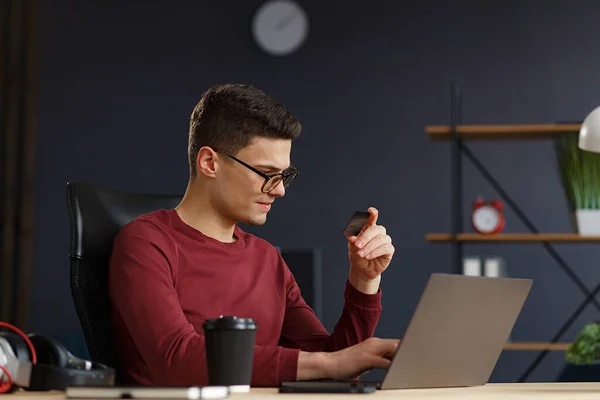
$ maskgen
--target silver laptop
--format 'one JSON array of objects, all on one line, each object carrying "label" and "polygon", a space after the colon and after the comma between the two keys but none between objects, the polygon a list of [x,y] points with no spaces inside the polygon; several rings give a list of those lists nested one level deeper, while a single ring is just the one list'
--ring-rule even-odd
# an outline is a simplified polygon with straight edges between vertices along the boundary
[{"label": "silver laptop", "polygon": [[[487,383],[508,338],[527,298],[533,283],[531,279],[497,278],[434,273],[430,276],[406,331],[387,371],[381,382],[345,381],[298,382],[282,384],[289,391],[320,391],[318,384],[325,391],[353,392],[368,391],[369,387],[373,389],[392,389],[458,387],[483,385]],[[293,390],[286,386],[297,386]]]}]

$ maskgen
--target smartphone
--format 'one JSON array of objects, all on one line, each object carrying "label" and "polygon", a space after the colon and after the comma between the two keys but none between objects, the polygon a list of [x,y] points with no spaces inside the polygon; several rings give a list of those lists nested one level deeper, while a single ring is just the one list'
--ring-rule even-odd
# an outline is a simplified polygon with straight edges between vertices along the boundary
[{"label": "smartphone", "polygon": [[74,387],[66,387],[66,399],[120,399],[124,398],[139,399],[222,399],[229,396],[229,389],[225,386],[170,387],[145,387],[141,386],[103,387],[78,386]]},{"label": "smartphone", "polygon": [[356,382],[340,381],[298,381],[296,382],[281,382],[279,389],[279,393],[372,393],[377,391],[377,386],[369,383],[357,381]]},{"label": "smartphone", "polygon": [[370,216],[369,212],[361,211],[355,211],[348,224],[344,230],[343,235],[347,237],[352,236],[357,236],[361,231],[364,226],[368,220]]}]

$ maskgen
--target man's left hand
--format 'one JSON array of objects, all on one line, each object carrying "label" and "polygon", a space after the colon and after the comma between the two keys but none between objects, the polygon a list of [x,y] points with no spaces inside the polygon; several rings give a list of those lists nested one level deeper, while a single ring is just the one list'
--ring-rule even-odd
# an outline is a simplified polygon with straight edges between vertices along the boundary
[{"label": "man's left hand", "polygon": [[368,209],[370,217],[358,236],[352,236],[348,237],[348,251],[350,263],[350,274],[349,279],[351,284],[358,290],[364,293],[373,294],[377,292],[382,272],[389,266],[395,250],[391,238],[386,232],[386,228],[377,224],[378,214],[378,210],[372,207]]}]

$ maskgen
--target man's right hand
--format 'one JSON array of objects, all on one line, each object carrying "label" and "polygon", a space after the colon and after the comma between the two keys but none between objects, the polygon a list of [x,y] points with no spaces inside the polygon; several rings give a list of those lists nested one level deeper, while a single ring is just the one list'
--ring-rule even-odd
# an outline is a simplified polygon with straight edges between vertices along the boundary
[{"label": "man's right hand", "polygon": [[297,380],[326,379],[354,379],[370,369],[377,368],[387,369],[396,350],[400,341],[397,339],[388,339],[370,338],[358,344],[339,351],[328,353],[307,353],[301,352],[299,360]]},{"label": "man's right hand", "polygon": [[331,353],[326,353],[327,359],[325,366],[325,371],[329,378],[334,379],[352,379],[371,369],[376,368],[388,369],[392,358],[395,353],[399,343],[399,339],[388,339],[370,338],[360,343],[342,350]]}]

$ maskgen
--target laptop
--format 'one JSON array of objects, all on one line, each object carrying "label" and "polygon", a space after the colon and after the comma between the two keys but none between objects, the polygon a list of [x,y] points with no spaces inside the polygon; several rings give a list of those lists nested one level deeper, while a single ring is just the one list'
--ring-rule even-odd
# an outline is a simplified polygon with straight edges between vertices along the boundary
[{"label": "laptop", "polygon": [[530,291],[533,281],[529,279],[500,278],[433,273],[429,278],[403,338],[382,381],[378,382],[356,381],[313,381],[285,382],[280,385],[280,392],[367,392],[380,389],[404,389],[460,387],[486,385]]}]

